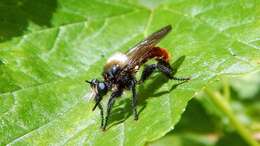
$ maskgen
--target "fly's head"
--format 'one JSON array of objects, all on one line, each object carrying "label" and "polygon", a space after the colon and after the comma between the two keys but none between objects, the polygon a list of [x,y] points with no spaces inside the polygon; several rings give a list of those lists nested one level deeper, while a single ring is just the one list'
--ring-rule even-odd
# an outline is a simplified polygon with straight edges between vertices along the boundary
[{"label": "fly's head", "polygon": [[106,82],[100,81],[96,79],[94,79],[90,81],[85,81],[90,84],[92,91],[94,94],[94,96],[97,96],[102,97],[107,94],[109,88]]}]

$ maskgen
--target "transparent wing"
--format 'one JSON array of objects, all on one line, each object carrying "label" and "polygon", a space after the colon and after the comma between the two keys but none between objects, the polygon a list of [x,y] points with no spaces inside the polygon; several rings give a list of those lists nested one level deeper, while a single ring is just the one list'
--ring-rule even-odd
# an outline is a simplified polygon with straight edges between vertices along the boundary
[{"label": "transparent wing", "polygon": [[128,60],[128,62],[125,67],[126,70],[132,69],[141,64],[144,62],[147,57],[146,57],[150,52],[155,45],[160,42],[160,40],[166,36],[171,30],[172,29],[171,25],[168,25],[155,32],[143,40],[138,43],[132,48],[127,52]]}]

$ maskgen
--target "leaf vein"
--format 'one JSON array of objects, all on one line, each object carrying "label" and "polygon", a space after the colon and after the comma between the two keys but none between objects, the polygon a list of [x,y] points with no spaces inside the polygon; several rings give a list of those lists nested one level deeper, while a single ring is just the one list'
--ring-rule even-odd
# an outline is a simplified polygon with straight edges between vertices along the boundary
[{"label": "leaf vein", "polygon": [[236,39],[231,36],[229,36],[231,35],[225,32],[220,30],[214,26],[213,26],[205,21],[195,17],[189,16],[191,15],[184,14],[184,13],[180,11],[174,10],[167,8],[165,8],[163,9],[172,13],[181,15],[190,19],[192,19],[196,21],[200,22],[207,25],[208,26],[221,34],[232,40],[234,40],[240,43],[255,49],[259,50],[260,48],[259,48],[255,46],[253,46],[245,42],[238,39]]}]

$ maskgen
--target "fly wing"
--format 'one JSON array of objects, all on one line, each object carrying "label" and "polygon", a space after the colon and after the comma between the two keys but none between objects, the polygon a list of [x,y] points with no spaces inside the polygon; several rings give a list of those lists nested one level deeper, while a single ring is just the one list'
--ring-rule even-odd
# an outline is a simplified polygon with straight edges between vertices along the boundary
[{"label": "fly wing", "polygon": [[172,29],[171,25],[168,25],[155,32],[140,42],[138,43],[132,48],[127,52],[128,60],[128,61],[125,67],[126,70],[132,69],[141,64],[146,59],[146,55],[148,55],[152,49],[156,44],[160,42],[160,40],[166,36],[171,30]]}]

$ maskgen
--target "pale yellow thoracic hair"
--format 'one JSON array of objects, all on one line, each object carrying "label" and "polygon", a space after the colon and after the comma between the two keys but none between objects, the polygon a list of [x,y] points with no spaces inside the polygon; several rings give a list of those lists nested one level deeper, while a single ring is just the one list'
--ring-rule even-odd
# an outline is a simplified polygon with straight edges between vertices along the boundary
[{"label": "pale yellow thoracic hair", "polygon": [[128,59],[127,55],[117,52],[119,53],[116,53],[109,58],[106,63],[104,67],[104,71],[106,71],[112,67],[113,65],[117,65],[122,67],[122,66],[126,65]]}]

